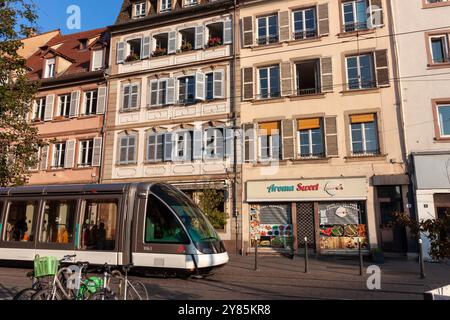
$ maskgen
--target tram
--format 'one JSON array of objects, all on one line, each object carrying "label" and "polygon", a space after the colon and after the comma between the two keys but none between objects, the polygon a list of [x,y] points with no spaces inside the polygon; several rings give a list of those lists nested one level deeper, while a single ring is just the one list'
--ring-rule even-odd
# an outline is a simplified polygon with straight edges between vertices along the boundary
[{"label": "tram", "polygon": [[230,260],[222,241],[202,211],[183,193],[173,186],[163,183],[129,183],[122,184],[31,186],[12,188],[0,188],[0,261],[33,261],[36,255],[61,257],[76,254],[76,261],[87,261],[95,265],[109,264],[119,266],[132,263],[136,266],[159,273],[208,274],[214,269],[223,266]]}]

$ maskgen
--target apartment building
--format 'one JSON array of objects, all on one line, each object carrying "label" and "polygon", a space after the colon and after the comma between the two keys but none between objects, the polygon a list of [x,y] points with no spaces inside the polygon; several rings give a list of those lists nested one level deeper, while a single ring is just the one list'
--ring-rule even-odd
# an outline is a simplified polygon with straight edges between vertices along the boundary
[{"label": "apartment building", "polygon": [[242,174],[243,190],[242,229],[243,235],[242,246],[246,252],[252,251],[257,240],[263,251],[296,251],[305,245],[305,239],[317,254],[357,254],[360,241],[364,253],[379,247],[387,253],[404,256],[411,248],[406,230],[392,225],[391,213],[398,211],[408,211],[408,180],[402,147],[402,133],[400,129],[400,110],[394,83],[395,60],[389,35],[392,31],[387,12],[391,1],[381,0],[300,1],[296,0],[271,1],[257,0],[242,0],[239,9],[241,23],[240,52],[241,121],[243,125],[243,141],[244,145]]},{"label": "apartment building", "polygon": [[234,140],[235,116],[233,77],[233,1],[226,0],[206,1],[169,0],[137,1],[124,0],[117,22],[109,28],[112,34],[111,51],[111,66],[108,82],[109,101],[106,125],[105,155],[102,182],[164,181],[175,185],[199,203],[207,190],[215,190],[217,197],[224,198],[216,209],[226,213],[228,218],[224,225],[218,226],[222,238],[228,245],[228,250],[233,250],[233,216],[237,206],[233,202],[236,185],[234,159]]},{"label": "apartment building", "polygon": [[28,76],[31,81],[39,81],[41,85],[28,120],[38,129],[39,135],[49,144],[39,150],[40,163],[34,168],[30,168],[32,173],[28,183],[36,185],[78,183],[96,183],[100,181],[100,170],[102,159],[103,124],[107,98],[105,72],[107,65],[109,36],[107,30],[103,28],[69,35],[62,35],[58,32],[44,42],[28,41],[35,45],[34,50],[28,46],[27,51],[31,53],[27,57]]},{"label": "apartment building", "polygon": [[[402,102],[407,150],[416,203],[416,210],[418,219],[434,219],[450,214],[450,173],[449,169],[450,157],[450,84],[449,80],[450,64],[450,22],[448,18],[450,14],[450,2],[445,0],[398,0],[393,2],[392,14],[395,28],[399,67],[398,76]],[[424,254],[427,255],[429,245],[427,237],[422,237],[424,244]]]}]

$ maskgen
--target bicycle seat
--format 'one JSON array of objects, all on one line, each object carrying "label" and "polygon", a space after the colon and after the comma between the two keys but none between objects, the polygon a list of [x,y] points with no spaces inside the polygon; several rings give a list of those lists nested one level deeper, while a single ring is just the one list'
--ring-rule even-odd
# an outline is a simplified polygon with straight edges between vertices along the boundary
[{"label": "bicycle seat", "polygon": [[132,263],[125,265],[122,267],[125,272],[127,272],[131,270],[134,266],[134,264]]}]

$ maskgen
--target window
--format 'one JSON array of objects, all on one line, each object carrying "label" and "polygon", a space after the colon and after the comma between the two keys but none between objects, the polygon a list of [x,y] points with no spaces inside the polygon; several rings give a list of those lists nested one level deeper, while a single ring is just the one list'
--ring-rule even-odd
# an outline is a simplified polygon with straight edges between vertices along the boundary
[{"label": "window", "polygon": [[54,58],[50,59],[48,59],[46,60],[45,73],[45,78],[51,78],[55,76],[55,71],[56,59]]},{"label": "window", "polygon": [[139,85],[137,84],[128,84],[123,86],[123,90],[122,111],[127,111],[132,110],[139,109]]},{"label": "window", "polygon": [[42,243],[49,243],[68,244],[73,242],[74,231],[76,212],[76,207],[77,203],[75,199],[70,201],[46,201],[44,208],[44,212],[39,241]]},{"label": "window", "polygon": [[298,121],[298,130],[299,152],[299,156],[302,158],[317,158],[325,156],[324,143],[324,138],[322,120],[319,118],[313,118],[311,119],[302,119]]},{"label": "window", "polygon": [[34,120],[44,121],[45,117],[46,98],[44,97],[36,100],[35,110],[34,117],[33,121]]},{"label": "window", "polygon": [[115,243],[117,228],[118,199],[91,199],[86,201],[84,208],[84,212],[81,213],[82,220],[81,239],[81,249],[86,250],[113,251],[115,248]]},{"label": "window", "polygon": [[138,39],[134,39],[127,41],[128,53],[128,55],[126,59],[126,62],[130,62],[140,60],[141,56],[142,44],[142,39],[140,38],[136,38]]},{"label": "window", "polygon": [[140,2],[135,4],[134,7],[134,18],[140,18],[145,16],[146,14],[146,8],[147,4],[144,0],[144,2]]},{"label": "window", "polygon": [[278,64],[277,66],[273,66],[261,68],[258,69],[259,81],[259,99],[264,99],[280,97],[280,72]]},{"label": "window", "polygon": [[437,108],[438,112],[439,122],[440,135],[443,136],[450,136],[450,105],[438,105]]},{"label": "window", "polygon": [[195,81],[195,76],[189,76],[187,77],[183,77],[179,79],[179,103],[185,104],[194,103],[195,103],[195,88],[196,90]]},{"label": "window", "polygon": [[181,51],[184,52],[189,51],[194,49],[196,42],[196,38],[195,40],[196,34],[196,29],[194,28],[188,28],[190,29],[185,29],[180,31],[182,43],[181,41]]},{"label": "window", "polygon": [[4,241],[9,242],[34,242],[35,233],[34,230],[35,219],[37,218],[39,207],[39,203],[36,201],[14,201],[10,204],[6,219],[6,229]]},{"label": "window", "polygon": [[376,87],[376,82],[374,76],[373,54],[364,54],[363,55],[347,57],[346,60],[347,68],[347,72],[348,90],[354,90],[372,88]]},{"label": "window", "polygon": [[213,100],[214,98],[214,73],[208,73],[210,74],[206,74],[206,100]]},{"label": "window", "polygon": [[95,71],[103,69],[104,65],[104,51],[102,50],[94,50],[92,56],[93,61],[92,62],[92,71]]},{"label": "window", "polygon": [[67,95],[65,95],[59,96],[58,116],[68,118],[70,113],[70,105],[71,95],[69,94]]},{"label": "window", "polygon": [[165,133],[152,133],[148,135],[147,142],[147,155],[146,160],[149,162],[162,162],[164,158]]},{"label": "window", "polygon": [[198,4],[198,0],[183,0],[185,1],[185,5],[186,7],[193,6]]},{"label": "window", "polygon": [[205,133],[205,141],[206,147],[205,145],[206,157],[208,159],[222,159],[224,156],[224,151],[225,147],[224,142],[225,141],[224,136],[224,129],[220,128],[208,128]]},{"label": "window", "polygon": [[92,166],[93,152],[93,140],[80,141],[79,167],[88,167]]},{"label": "window", "polygon": [[279,159],[281,158],[281,151],[280,144],[281,146],[280,126],[280,122],[270,122],[264,123],[259,124],[259,133],[260,155],[260,159],[264,161]]},{"label": "window", "polygon": [[152,107],[159,106],[163,106],[167,104],[167,94],[168,80],[155,80],[150,82],[150,106]]},{"label": "window", "polygon": [[360,30],[368,30],[368,25],[367,20],[368,22],[367,10],[369,6],[368,0],[354,0],[352,1],[348,1],[343,3],[344,29],[345,32],[350,32]]},{"label": "window", "polygon": [[192,136],[192,131],[186,131],[184,132],[180,132],[176,134],[175,147],[175,160],[182,161],[192,161],[192,145],[193,141]]},{"label": "window", "polygon": [[378,131],[376,118],[376,114],[363,114],[361,115],[355,115],[351,116],[351,122],[350,126],[351,132],[352,154],[357,156],[362,155],[376,155],[380,153],[378,138]]},{"label": "window", "polygon": [[297,90],[297,95],[302,95],[317,94],[321,92],[320,83],[320,60],[314,60],[308,61],[300,62],[296,64]]},{"label": "window", "polygon": [[444,63],[449,63],[450,61],[449,39],[448,35],[442,35],[440,36],[434,36],[430,38],[432,54],[432,62],[433,64]]},{"label": "window", "polygon": [[60,168],[64,168],[65,163],[65,159],[66,143],[58,143],[53,145],[53,156],[52,167],[57,169]]},{"label": "window", "polygon": [[278,18],[276,14],[271,16],[262,17],[257,19],[258,25],[258,38],[257,43],[260,45],[264,45],[273,43],[277,43],[279,41],[278,28]]},{"label": "window", "polygon": [[136,154],[137,140],[137,136],[135,135],[127,135],[120,137],[119,142],[120,147],[119,150],[119,164],[132,164],[136,163]]},{"label": "window", "polygon": [[85,115],[93,115],[97,113],[97,112],[98,90],[92,90],[94,91],[89,91],[85,93]]},{"label": "window", "polygon": [[316,37],[317,34],[316,12],[315,8],[309,8],[311,9],[300,10],[293,12],[294,34],[293,36],[295,40],[303,39],[307,38]]},{"label": "window", "polygon": [[159,11],[164,12],[171,11],[172,5],[172,0],[161,0],[161,10]]},{"label": "window", "polygon": [[219,23],[214,23],[207,25],[207,29],[209,34],[208,41],[208,47],[212,47],[217,46],[224,44],[224,23],[222,22],[217,22]]},{"label": "window", "polygon": [[187,244],[190,242],[182,226],[175,216],[165,204],[154,195],[150,195],[148,200],[146,217],[145,228],[145,243],[155,243],[178,244]]},{"label": "window", "polygon": [[154,36],[155,49],[152,53],[153,58],[154,57],[163,56],[168,54],[169,37],[169,33],[162,33],[164,34],[159,34]]}]

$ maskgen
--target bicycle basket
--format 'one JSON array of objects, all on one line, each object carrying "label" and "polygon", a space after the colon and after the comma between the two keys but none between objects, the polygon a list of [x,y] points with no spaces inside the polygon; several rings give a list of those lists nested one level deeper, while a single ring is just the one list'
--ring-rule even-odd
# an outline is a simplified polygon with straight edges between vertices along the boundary
[{"label": "bicycle basket", "polygon": [[36,257],[34,261],[34,273],[36,278],[38,278],[55,275],[58,271],[59,264],[59,260],[55,257],[54,257],[48,256],[50,257]]}]

